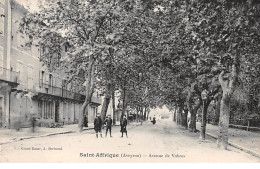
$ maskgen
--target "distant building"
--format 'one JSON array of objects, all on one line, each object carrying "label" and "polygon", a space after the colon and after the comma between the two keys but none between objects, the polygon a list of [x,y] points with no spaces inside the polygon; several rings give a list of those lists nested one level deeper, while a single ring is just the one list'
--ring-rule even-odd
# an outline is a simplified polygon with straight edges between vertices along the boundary
[{"label": "distant building", "polygon": [[[13,0],[0,0],[0,12],[1,16],[0,23],[0,102],[0,127],[6,127],[11,128],[18,124],[22,126],[30,126],[32,116],[37,117],[41,126],[45,126],[51,123],[60,123],[67,124],[78,123],[81,106],[84,101],[85,96],[81,85],[66,82],[65,75],[66,75],[57,64],[58,69],[51,74],[39,59],[46,54],[48,49],[44,48],[44,46],[34,45],[28,46],[27,44],[29,37],[18,32],[19,21],[24,15],[27,12],[25,8]],[[88,118],[89,122],[92,122],[98,110],[98,106],[101,104],[101,100],[95,93],[92,98],[90,106],[88,108]],[[65,53],[66,45],[64,45],[61,52],[50,57],[50,59],[58,59]]]}]

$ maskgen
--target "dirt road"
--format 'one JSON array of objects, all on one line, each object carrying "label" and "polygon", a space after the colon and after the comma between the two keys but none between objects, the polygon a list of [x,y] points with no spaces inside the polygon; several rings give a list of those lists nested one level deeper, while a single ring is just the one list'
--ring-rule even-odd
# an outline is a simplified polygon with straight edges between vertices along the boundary
[{"label": "dirt road", "polygon": [[257,158],[234,148],[230,147],[228,151],[220,150],[216,148],[216,140],[209,138],[204,142],[199,142],[199,133],[191,133],[172,122],[168,121],[160,121],[153,125],[149,123],[145,123],[141,126],[128,126],[128,130],[129,138],[120,138],[119,127],[115,127],[112,129],[113,137],[95,139],[95,134],[93,130],[85,131],[82,133],[76,133],[52,136],[48,137],[38,138],[2,145],[0,153],[0,162],[260,162],[260,159]]}]

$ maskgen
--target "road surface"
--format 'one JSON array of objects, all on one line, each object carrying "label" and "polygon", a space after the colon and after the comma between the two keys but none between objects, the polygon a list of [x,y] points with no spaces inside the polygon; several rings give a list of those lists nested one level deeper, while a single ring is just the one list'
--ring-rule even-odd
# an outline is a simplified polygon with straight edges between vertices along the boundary
[{"label": "road surface", "polygon": [[141,126],[128,125],[128,132],[129,138],[120,138],[121,135],[119,127],[112,127],[113,137],[95,139],[95,134],[93,130],[84,131],[83,133],[77,133],[58,135],[46,137],[30,139],[3,145],[0,148],[0,162],[260,162],[260,159],[259,159],[237,149],[230,147],[228,151],[216,149],[216,140],[207,137],[205,142],[199,142],[199,133],[191,133],[181,127],[170,121],[160,121],[153,125],[149,123],[145,123]]}]

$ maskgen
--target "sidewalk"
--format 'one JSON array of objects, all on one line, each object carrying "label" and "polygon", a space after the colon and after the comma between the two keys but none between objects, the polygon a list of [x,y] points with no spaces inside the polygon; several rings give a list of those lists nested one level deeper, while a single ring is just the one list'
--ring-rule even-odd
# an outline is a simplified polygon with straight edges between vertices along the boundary
[{"label": "sidewalk", "polygon": [[[232,146],[247,152],[256,156],[260,158],[260,133],[258,132],[254,132],[242,130],[241,129],[229,128],[229,144]],[[212,137],[217,139],[218,131],[218,125],[215,125],[207,124],[206,129],[206,134]],[[197,129],[201,130],[200,129],[200,123],[197,123]]]},{"label": "sidewalk", "polygon": [[[18,131],[17,131],[13,129],[0,129],[0,145],[15,142],[22,140],[34,138],[44,137],[61,134],[76,133],[79,131],[78,126],[78,124],[72,124],[68,125],[61,126],[63,127],[61,128],[51,128],[39,127],[35,127],[35,131],[33,134],[32,129],[33,128],[22,128]],[[88,123],[88,127],[83,127],[83,131],[86,130],[94,129],[94,123]],[[118,124],[114,125],[117,126],[118,126]]]},{"label": "sidewalk", "polygon": [[[75,133],[79,131],[78,126],[78,124],[72,124],[70,125],[65,125],[61,127],[63,128],[51,128],[39,127],[35,127],[35,131],[33,134],[32,129],[33,128],[22,128],[18,131],[11,129],[0,129],[0,145],[18,141],[26,139],[36,138],[40,137],[44,137],[54,135],[71,133]],[[83,130],[86,130],[93,129],[94,124],[93,123],[89,123],[89,127],[84,127]]]}]

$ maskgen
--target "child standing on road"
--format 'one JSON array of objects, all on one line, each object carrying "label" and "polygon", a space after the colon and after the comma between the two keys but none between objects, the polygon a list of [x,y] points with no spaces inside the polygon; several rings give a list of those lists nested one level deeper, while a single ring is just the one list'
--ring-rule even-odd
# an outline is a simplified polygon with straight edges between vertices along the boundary
[{"label": "child standing on road", "polygon": [[100,133],[100,137],[102,138],[102,120],[100,116],[100,113],[98,113],[96,118],[94,120],[94,129],[96,133],[96,138],[98,138],[98,133]]},{"label": "child standing on road", "polygon": [[104,122],[106,125],[106,136],[107,138],[107,133],[109,129],[110,134],[110,138],[111,136],[112,138],[111,131],[113,120],[111,119],[111,115],[108,115],[108,116]]},{"label": "child standing on road", "polygon": [[121,124],[121,128],[122,136],[121,136],[123,139],[123,134],[125,131],[127,139],[128,137],[126,127],[127,126],[127,122],[126,115],[124,115],[122,120],[121,121],[120,126]]}]

